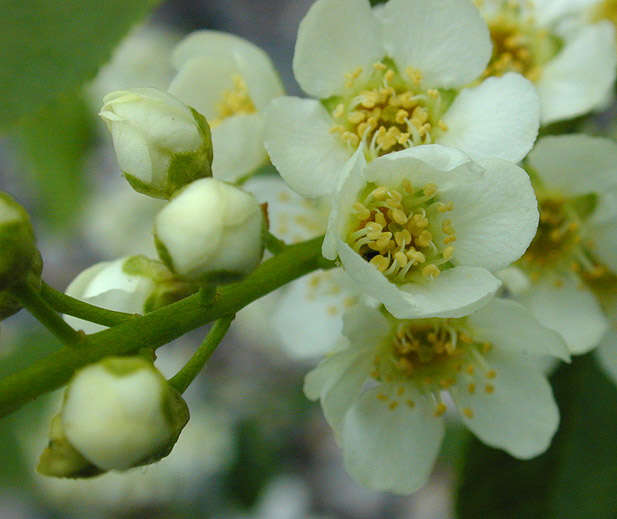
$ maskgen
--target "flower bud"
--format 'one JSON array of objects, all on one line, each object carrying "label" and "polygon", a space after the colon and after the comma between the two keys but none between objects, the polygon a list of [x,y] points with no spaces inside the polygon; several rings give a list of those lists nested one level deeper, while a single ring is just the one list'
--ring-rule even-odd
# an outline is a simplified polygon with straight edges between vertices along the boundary
[{"label": "flower bud", "polygon": [[[107,309],[129,313],[146,313],[178,300],[194,291],[194,287],[176,278],[163,264],[140,255],[122,258],[114,261],[95,264],[79,274],[71,283],[66,290],[67,295]],[[87,333],[93,333],[102,330],[104,326],[66,315],[65,320],[75,328],[80,329]]]},{"label": "flower bud", "polygon": [[[22,306],[18,299],[10,291],[6,290],[7,291],[0,291],[0,320],[4,320],[19,311],[22,307]],[[37,250],[29,271],[25,276],[28,283],[35,287],[39,288],[41,283],[41,276],[43,264],[40,252]]]},{"label": "flower bud", "polygon": [[195,181],[180,192],[160,211],[155,220],[155,240],[161,258],[173,272],[184,278],[196,281],[223,281],[237,278],[252,271],[259,263],[263,254],[263,240],[262,235],[264,219],[260,206],[254,196],[232,185],[212,178]]},{"label": "flower bud", "polygon": [[189,418],[188,407],[178,392],[173,389],[158,370],[147,359],[140,357],[110,357],[77,371],[66,390],[61,411],[52,421],[49,445],[42,454],[38,468],[39,472],[45,475],[60,477],[86,477],[110,470],[122,470],[156,461],[168,455]]},{"label": "flower bud", "polygon": [[17,281],[21,279],[30,271],[38,253],[35,242],[34,234],[29,217],[25,210],[12,198],[8,194],[0,192],[0,291],[4,290]]},{"label": "flower bud", "polygon": [[178,189],[201,177],[211,176],[212,148],[210,129],[207,122],[203,116],[171,95],[152,88],[143,88],[114,92],[106,95],[100,115],[111,133],[119,164],[127,180],[136,191],[158,198],[168,198]]}]

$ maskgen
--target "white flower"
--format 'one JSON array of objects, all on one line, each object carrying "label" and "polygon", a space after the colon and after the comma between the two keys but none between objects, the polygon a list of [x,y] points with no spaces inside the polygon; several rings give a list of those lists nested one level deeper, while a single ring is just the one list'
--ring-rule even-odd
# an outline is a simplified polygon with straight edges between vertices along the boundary
[{"label": "white flower", "polygon": [[499,76],[512,71],[522,73],[536,85],[541,102],[542,123],[546,124],[584,114],[603,104],[615,81],[617,61],[614,27],[607,21],[592,24],[580,14],[575,21],[566,16],[580,10],[582,3],[578,0],[536,0],[532,2],[518,1],[484,0],[480,5],[489,27],[493,44],[493,56],[483,76]]},{"label": "white flower", "polygon": [[267,111],[266,145],[272,161],[292,188],[304,196],[323,196],[335,191],[344,162],[362,145],[368,160],[384,154],[422,144],[438,143],[459,148],[474,156],[520,161],[532,147],[539,125],[539,101],[532,84],[519,75],[511,74],[464,89],[482,73],[490,57],[491,45],[487,27],[476,8],[467,0],[391,0],[375,14],[367,0],[317,0],[300,25],[294,58],[294,73],[303,90],[319,100],[284,97],[274,100]]},{"label": "white flower", "polygon": [[[171,273],[160,263],[141,256],[133,256],[107,262],[100,262],[88,268],[79,274],[69,285],[66,290],[66,294],[88,303],[108,309],[128,313],[144,313],[158,307],[161,303],[161,296],[165,297],[166,289],[171,290],[177,288],[186,289],[184,284],[173,281]],[[93,333],[103,330],[105,326],[89,322],[69,315],[64,315],[65,321],[75,328],[80,329],[87,333]]]},{"label": "white flower", "polygon": [[257,200],[250,194],[228,183],[212,178],[207,178],[195,181],[177,193],[174,197],[158,214],[155,221],[155,240],[161,258],[173,272],[187,279],[194,280],[221,279],[228,276],[235,277],[249,273],[260,263],[263,252],[263,215]]},{"label": "white flower", "polygon": [[[342,312],[358,300],[359,294],[357,289],[343,270],[338,268],[327,271],[316,271],[292,282],[239,311],[232,326],[249,343],[262,343],[279,351],[283,351],[295,360],[316,359],[333,348],[342,331]],[[243,184],[243,188],[254,194],[260,203],[267,203],[270,229],[275,235],[288,243],[293,243],[323,235],[326,230],[330,204],[325,200],[304,199],[292,191],[278,175],[256,175]]]},{"label": "white flower", "polygon": [[529,169],[537,195],[540,213],[540,224],[532,244],[517,265],[529,277],[530,283],[527,290],[518,290],[517,299],[528,306],[543,325],[558,331],[563,335],[573,353],[583,353],[596,346],[607,330],[608,323],[595,293],[602,291],[604,286],[615,286],[613,280],[617,274],[617,198],[617,144],[607,139],[589,137],[582,134],[542,138],[528,157]]},{"label": "white flower", "polygon": [[148,195],[161,198],[168,198],[178,189],[194,180],[211,174],[212,146],[209,127],[203,116],[171,95],[152,88],[135,89],[113,92],[106,96],[100,114],[112,135],[114,146],[119,164],[126,178],[135,190]]},{"label": "white flower", "polygon": [[537,229],[538,215],[536,200],[527,174],[512,163],[498,159],[485,159],[475,162],[458,150],[436,145],[425,145],[386,155],[366,164],[361,154],[348,163],[345,179],[335,197],[322,253],[328,259],[339,258],[348,274],[362,291],[385,305],[389,312],[399,318],[430,317],[458,317],[480,307],[496,292],[501,282],[490,273],[504,268],[523,254]]},{"label": "white flower", "polygon": [[101,471],[125,469],[162,458],[170,450],[188,419],[188,409],[185,403],[154,366],[143,357],[110,357],[79,370],[69,382],[60,414],[52,422],[52,441],[42,457],[40,469],[44,474],[66,476],[74,474],[55,474],[47,469],[58,466],[52,461],[63,452],[55,450],[63,439],[88,462]]},{"label": "white flower", "polygon": [[557,428],[559,414],[549,385],[538,364],[538,359],[546,354],[568,360],[567,348],[558,334],[539,325],[521,305],[510,301],[496,299],[475,313],[459,319],[396,320],[384,312],[359,306],[346,314],[344,334],[348,341],[326,358],[306,377],[304,389],[309,399],[320,399],[326,419],[333,428],[342,447],[347,471],[356,481],[372,489],[407,494],[419,489],[429,476],[444,434],[443,416],[447,408],[441,392],[449,392],[466,426],[486,444],[503,449],[517,458],[530,458],[544,452]]},{"label": "white flower", "polygon": [[173,54],[173,63],[178,72],[169,88],[170,92],[205,115],[211,127],[214,150],[213,174],[217,178],[234,183],[249,175],[267,161],[267,155],[263,145],[263,110],[271,100],[285,94],[277,73],[270,59],[262,50],[246,40],[233,35],[214,31],[198,31],[191,34],[178,44]]}]

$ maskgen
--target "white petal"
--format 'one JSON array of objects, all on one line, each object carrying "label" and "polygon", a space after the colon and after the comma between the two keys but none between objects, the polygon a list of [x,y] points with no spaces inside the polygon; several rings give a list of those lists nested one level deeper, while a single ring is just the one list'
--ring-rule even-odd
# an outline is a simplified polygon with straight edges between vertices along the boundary
[{"label": "white petal", "polygon": [[271,231],[278,237],[289,243],[295,243],[316,237],[325,233],[328,219],[328,205],[327,200],[312,200],[303,198],[290,189],[279,175],[255,175],[246,181],[242,187],[247,191],[253,193],[259,202],[268,204],[268,217]]},{"label": "white petal", "polygon": [[568,277],[561,280],[563,284],[558,287],[550,280],[546,280],[533,285],[530,291],[526,294],[519,296],[519,300],[524,306],[528,307],[541,324],[556,331],[562,335],[573,354],[582,354],[594,348],[601,339],[607,329],[608,324],[600,306],[591,292],[586,287],[579,287],[579,281],[573,278]]},{"label": "white petal", "polygon": [[556,21],[561,17],[567,14],[574,14],[578,11],[581,12],[577,15],[581,18],[584,16],[582,11],[598,3],[599,0],[534,0],[533,5],[535,13],[535,18],[539,25],[545,26]]},{"label": "white petal", "polygon": [[252,100],[258,110],[262,109],[274,98],[285,94],[280,79],[268,55],[260,48],[248,41],[228,33],[204,30],[193,32],[177,45],[173,57],[173,63],[177,70],[182,70],[186,63],[193,58],[210,56],[215,61],[232,63],[235,70],[246,82]]},{"label": "white petal", "polygon": [[454,209],[449,213],[457,239],[454,245],[453,259],[456,264],[481,266],[491,271],[503,269],[523,255],[536,233],[539,216],[535,194],[527,173],[513,163],[498,159],[485,159],[478,162],[485,170],[481,178],[473,182],[461,182],[458,186],[443,190],[444,200],[452,200]]},{"label": "white petal", "polygon": [[232,116],[223,120],[221,124],[212,129],[212,136],[214,157],[212,166],[214,178],[234,183],[252,173],[267,161],[267,154],[263,144],[264,134],[264,125],[263,116],[259,114],[249,114]]},{"label": "white petal", "polygon": [[347,290],[348,283],[346,274],[340,269],[313,273],[289,284],[284,294],[275,308],[272,317],[273,325],[277,331],[286,350],[295,358],[317,358],[332,350],[335,344],[340,337],[343,326],[343,313],[355,296]]},{"label": "white petal", "polygon": [[617,217],[589,227],[588,230],[589,238],[593,244],[592,250],[599,260],[612,270],[613,272],[617,272]]},{"label": "white petal", "polygon": [[329,131],[334,124],[330,116],[322,105],[318,101],[287,97],[282,97],[273,101],[266,111],[266,128],[265,145],[272,161],[290,187],[303,196],[316,197],[332,194],[336,188],[343,165],[352,155],[352,150],[345,147],[341,140]]},{"label": "white petal", "polygon": [[361,344],[366,344],[368,345],[380,343],[390,330],[390,326],[385,316],[377,309],[358,304],[347,311],[344,316],[343,323],[343,333],[349,340],[352,345]]},{"label": "white petal", "polygon": [[239,73],[232,60],[221,60],[211,56],[197,56],[188,60],[172,81],[168,90],[172,94],[202,114],[209,120],[215,120],[219,115],[219,105],[223,98],[224,93],[234,88],[233,75]]},{"label": "white petal", "polygon": [[610,330],[605,334],[596,351],[596,358],[608,376],[612,379],[613,383],[617,385],[617,334],[614,330]]},{"label": "white petal", "polygon": [[305,382],[305,392],[309,398],[319,392],[325,418],[336,433],[340,433],[345,414],[360,394],[362,386],[369,376],[373,359],[372,348],[359,349],[354,347],[334,354],[323,361],[311,372],[307,376]]},{"label": "white petal", "polygon": [[384,402],[376,397],[380,394],[394,394],[395,389],[383,385],[364,393],[348,412],[344,422],[342,439],[346,469],[357,482],[371,489],[408,495],[418,489],[427,481],[438,453],[444,432],[443,420],[434,416],[433,410],[426,398],[409,387],[404,398],[412,400],[416,405],[412,408],[403,401],[394,409],[390,409],[388,402]]},{"label": "white petal", "polygon": [[509,73],[501,77],[493,77],[485,80],[478,86],[462,90],[442,118],[449,128],[438,139],[439,143],[461,149],[474,157],[496,157],[516,162],[524,158],[532,147],[538,133],[540,113],[540,101],[533,85],[527,80],[518,74]]},{"label": "white petal", "polygon": [[324,98],[343,93],[345,89],[345,74],[352,73],[359,67],[363,68],[363,74],[358,78],[359,83],[373,71],[372,64],[382,59],[384,55],[381,38],[381,26],[371,11],[369,3],[365,0],[318,0],[312,6],[300,24],[295,49],[293,64],[294,75],[304,91],[317,98]]},{"label": "white petal", "polygon": [[588,136],[581,134],[552,136],[541,138],[534,149],[529,155],[529,162],[547,188],[553,191],[558,191],[567,196],[574,196],[593,192],[600,193],[617,187],[617,144],[613,141],[606,138]]},{"label": "white petal", "polygon": [[366,261],[345,243],[339,240],[338,250],[339,256],[348,274],[356,283],[359,290],[383,303],[390,313],[399,319],[433,317],[458,317],[466,315],[482,306],[492,297],[500,286],[500,281],[483,268],[462,266],[443,271],[437,278],[424,284],[410,283],[400,286],[394,285],[375,267]]},{"label": "white petal", "polygon": [[466,0],[390,0],[382,11],[385,44],[387,51],[403,72],[409,66],[422,71],[425,86],[449,88],[460,86],[470,82],[480,75],[488,62],[491,52],[491,46],[489,34],[486,24],[473,4]]},{"label": "white petal", "polygon": [[146,136],[136,127],[126,122],[119,121],[113,125],[112,138],[119,165],[122,171],[140,179],[143,182],[148,183],[152,181],[152,174],[153,166],[152,162],[151,151],[147,143]]},{"label": "white petal", "polygon": [[[558,426],[559,412],[553,397],[550,385],[542,373],[532,365],[521,361],[514,355],[496,350],[486,357],[491,367],[498,375],[490,382],[494,387],[494,391],[490,394],[482,390],[470,394],[463,382],[452,389],[452,395],[467,427],[485,443],[490,446],[504,449],[514,457],[526,459],[542,453],[547,449]],[[470,409],[474,415],[471,419],[466,416],[464,409]]]},{"label": "white petal", "polygon": [[568,43],[558,55],[544,67],[541,77],[537,83],[538,92],[540,96],[542,109],[542,123],[546,124],[584,114],[602,102],[615,80],[617,57],[615,50],[615,30],[609,22],[603,22],[583,28],[574,40]]},{"label": "white petal", "polygon": [[517,354],[531,355],[535,356],[548,355],[557,357],[565,361],[569,361],[570,357],[569,351],[561,336],[556,332],[541,325],[525,307],[518,303],[510,300],[497,298],[476,312],[469,316],[469,321],[475,334],[483,340],[493,343],[497,348]]}]

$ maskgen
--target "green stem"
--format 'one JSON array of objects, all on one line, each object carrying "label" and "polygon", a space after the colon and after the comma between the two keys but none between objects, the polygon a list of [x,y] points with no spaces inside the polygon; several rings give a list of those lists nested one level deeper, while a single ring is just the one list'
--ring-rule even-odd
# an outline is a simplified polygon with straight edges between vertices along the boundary
[{"label": "green stem", "polygon": [[264,240],[266,249],[273,254],[280,254],[287,246],[287,244],[268,231],[264,232]]},{"label": "green stem", "polygon": [[200,372],[227,332],[235,315],[219,318],[211,328],[206,337],[197,350],[185,366],[175,375],[169,381],[170,385],[176,389],[179,393],[184,393],[191,383]]},{"label": "green stem", "polygon": [[135,315],[101,308],[76,299],[56,290],[42,281],[41,291],[41,295],[46,302],[58,312],[66,314],[86,320],[95,323],[107,326],[114,326],[135,317]]},{"label": "green stem", "polygon": [[17,283],[11,287],[12,294],[18,299],[22,306],[26,309],[56,337],[65,345],[73,348],[83,346],[84,336],[76,331],[64,321],[60,315],[43,299],[38,291],[26,281],[22,281]]},{"label": "green stem", "polygon": [[302,276],[320,268],[325,269],[335,267],[334,262],[326,262],[321,255],[321,244],[323,236],[287,247],[282,253],[262,263],[255,271],[239,282],[219,287],[211,304],[203,305],[199,293],[140,317],[125,321],[112,328],[88,336],[88,347],[77,351],[71,348],[63,348],[20,371],[0,379],[0,417],[10,413],[41,394],[57,389],[68,381],[76,369],[108,356],[132,354],[144,347],[157,348],[196,328],[227,315],[234,314],[253,301]]}]

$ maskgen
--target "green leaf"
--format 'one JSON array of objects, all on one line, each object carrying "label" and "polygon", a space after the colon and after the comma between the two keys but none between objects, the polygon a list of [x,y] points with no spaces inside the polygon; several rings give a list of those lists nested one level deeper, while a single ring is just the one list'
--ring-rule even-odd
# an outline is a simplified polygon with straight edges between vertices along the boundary
[{"label": "green leaf", "polygon": [[529,461],[517,460],[500,451],[486,447],[476,439],[470,442],[458,492],[457,510],[459,519],[521,519],[615,519],[617,508],[617,387],[597,368],[592,356],[578,357],[571,366],[562,366],[552,378],[553,388],[561,410],[561,426],[550,448],[544,455]]},{"label": "green leaf", "polygon": [[5,130],[25,115],[37,112],[46,104],[62,93],[74,89],[87,80],[93,78],[99,67],[110,59],[112,50],[133,24],[142,18],[159,1],[155,0],[107,0],[103,2],[95,0],[0,0],[0,48],[4,49],[0,56],[0,96],[2,103],[0,114],[0,129]]},{"label": "green leaf", "polygon": [[386,0],[370,0],[371,7],[379,4],[385,3],[388,1]]},{"label": "green leaf", "polygon": [[29,117],[19,126],[15,135],[18,155],[27,176],[26,181],[37,195],[37,207],[32,209],[33,215],[48,224],[53,228],[61,228],[70,223],[80,209],[85,192],[84,171],[85,154],[91,142],[93,127],[91,117],[85,103],[79,94],[63,95],[34,116]]}]

